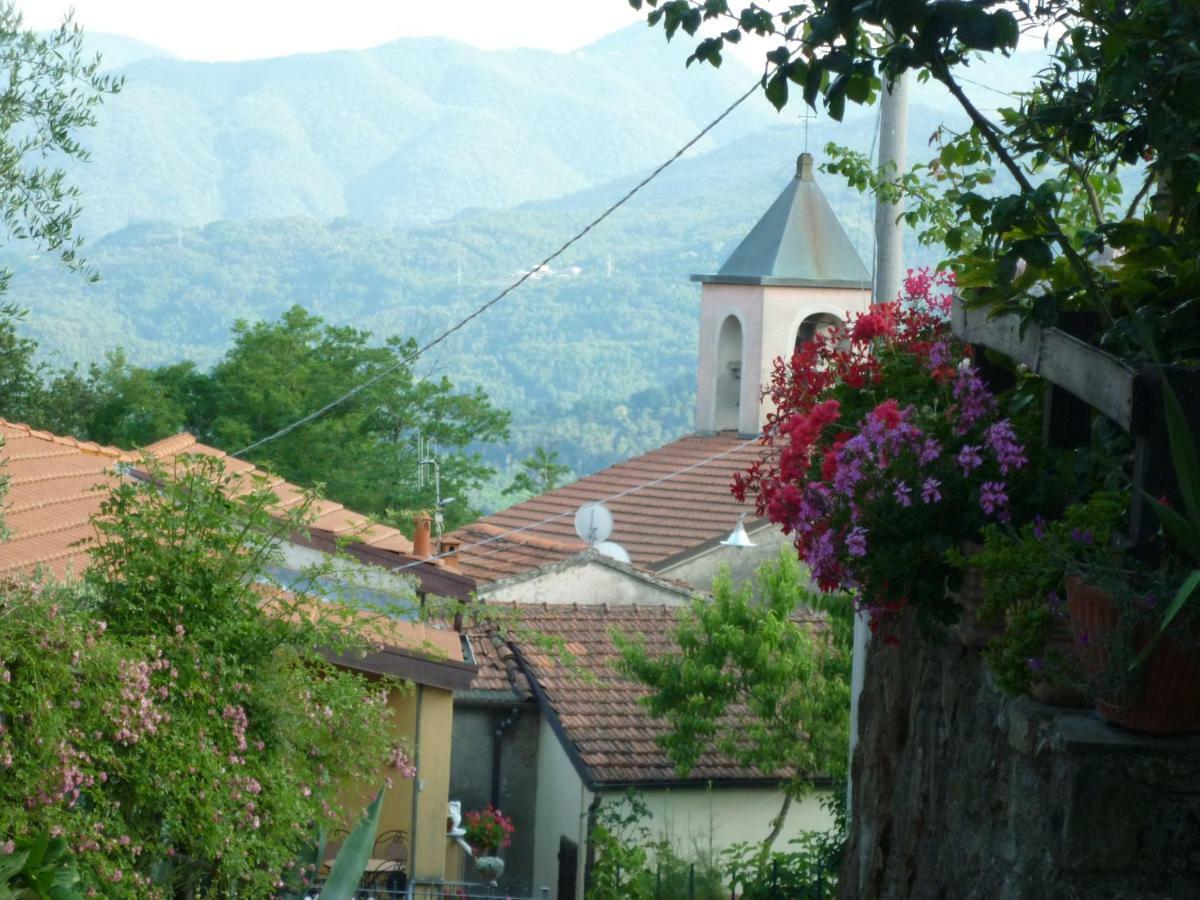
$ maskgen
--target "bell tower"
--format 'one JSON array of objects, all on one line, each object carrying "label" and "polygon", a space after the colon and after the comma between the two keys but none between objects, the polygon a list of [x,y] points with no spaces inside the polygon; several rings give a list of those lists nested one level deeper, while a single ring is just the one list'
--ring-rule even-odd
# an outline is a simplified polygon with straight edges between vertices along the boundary
[{"label": "bell tower", "polygon": [[770,401],[760,402],[762,388],[769,384],[775,358],[790,358],[797,347],[822,329],[843,322],[848,312],[866,311],[871,301],[871,277],[813,178],[813,157],[806,152],[798,158],[795,177],[714,275],[692,275],[692,280],[702,283],[697,391],[696,432],[702,434],[735,429],[745,437],[760,434]]}]

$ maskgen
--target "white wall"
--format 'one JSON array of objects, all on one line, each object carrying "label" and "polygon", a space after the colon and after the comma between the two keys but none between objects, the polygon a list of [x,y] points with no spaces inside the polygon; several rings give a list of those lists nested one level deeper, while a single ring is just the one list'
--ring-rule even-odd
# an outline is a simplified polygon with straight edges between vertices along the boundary
[{"label": "white wall", "polygon": [[559,604],[600,604],[626,605],[635,603],[645,605],[682,605],[689,599],[687,595],[632,572],[626,572],[597,561],[569,562],[547,567],[531,577],[519,576],[479,587],[479,596],[490,601]]},{"label": "white wall", "polygon": [[[665,837],[688,856],[711,853],[715,857],[723,850],[741,842],[756,843],[766,839],[771,829],[771,822],[779,813],[783,799],[783,793],[776,787],[696,787],[647,789],[640,792],[652,816],[648,826],[654,838]],[[810,795],[792,805],[782,831],[775,844],[776,849],[786,850],[788,841],[807,831],[824,831],[833,825],[832,817],[819,805],[823,791]],[[620,802],[623,793],[605,793],[604,802]]]},{"label": "white wall", "polygon": [[700,433],[717,431],[716,412],[717,399],[715,390],[720,367],[718,355],[720,329],[727,316],[735,315],[741,323],[743,339],[739,432],[746,435],[759,434],[770,406],[760,403],[760,388],[769,384],[775,358],[791,358],[799,325],[809,316],[823,312],[844,320],[848,311],[867,311],[871,291],[853,288],[773,286],[709,283],[702,286],[697,390],[696,429]]},{"label": "white wall", "polygon": [[660,574],[672,579],[685,582],[698,591],[710,593],[713,579],[721,565],[728,566],[736,584],[745,581],[753,582],[757,570],[764,562],[772,562],[778,557],[781,547],[791,542],[777,526],[768,524],[748,533],[756,546],[752,548],[737,548],[718,546],[702,554],[687,558],[659,570]]},{"label": "white wall", "polygon": [[[536,819],[532,891],[534,896],[541,896],[541,888],[548,888],[550,900],[583,900],[584,867],[586,856],[587,810],[591,797],[549,723],[543,718],[539,730]],[[579,864],[576,877],[577,894],[575,898],[557,898],[558,854],[561,837],[574,841],[579,846]]]}]

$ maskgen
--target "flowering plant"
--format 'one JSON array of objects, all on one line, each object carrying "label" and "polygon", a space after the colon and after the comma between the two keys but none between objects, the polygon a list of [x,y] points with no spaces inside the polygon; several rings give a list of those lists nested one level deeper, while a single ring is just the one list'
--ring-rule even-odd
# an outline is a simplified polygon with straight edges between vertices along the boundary
[{"label": "flowering plant", "polygon": [[510,819],[499,810],[489,804],[484,810],[465,813],[465,839],[477,851],[493,850],[510,846],[515,827]]},{"label": "flowering plant", "polygon": [[952,275],[910,271],[901,300],[884,304],[809,342],[788,362],[778,361],[768,393],[776,408],[764,429],[764,442],[774,451],[734,481],[735,496],[756,495],[757,509],[792,534],[800,554],[822,590],[847,590],[856,594],[877,630],[911,607],[924,629],[957,621],[959,604],[947,587],[959,575],[947,555],[963,541],[976,538],[987,523],[1010,521],[1029,467],[1022,433],[1029,419],[1002,417],[999,399],[985,386],[969,348],[949,334],[948,319]]}]

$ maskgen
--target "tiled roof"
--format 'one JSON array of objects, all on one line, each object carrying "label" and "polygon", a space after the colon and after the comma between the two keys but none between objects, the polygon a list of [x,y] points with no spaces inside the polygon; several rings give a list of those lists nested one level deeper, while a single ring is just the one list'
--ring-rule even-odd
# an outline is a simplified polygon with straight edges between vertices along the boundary
[{"label": "tiled roof", "polygon": [[[91,520],[110,490],[120,482],[117,464],[134,465],[146,455],[165,460],[181,454],[200,454],[223,457],[228,474],[257,472],[253,466],[199,443],[190,434],[177,435],[134,453],[54,435],[0,419],[0,475],[9,481],[3,498],[2,519],[8,533],[0,542],[0,578],[32,575],[39,570],[55,577],[81,573],[89,563],[87,543],[96,535]],[[463,661],[458,633],[418,623],[402,622],[363,614],[369,636],[384,643],[456,662]],[[341,538],[356,534],[369,547],[406,553],[412,550],[411,542],[394,528],[372,524],[368,518],[344,509],[340,504],[319,501],[313,531]],[[278,478],[269,478],[269,484],[285,509],[300,502],[304,492]]]},{"label": "tiled roof", "polygon": [[[315,502],[310,510],[313,517],[308,529],[316,535],[323,535],[339,540],[353,539],[357,543],[406,555],[412,555],[413,546],[410,540],[397,529],[376,523],[366,516],[347,509],[339,503],[322,499]],[[232,457],[220,450],[200,443],[191,434],[181,433],[150,445],[143,452],[159,460],[167,460],[183,454],[210,456],[221,460],[228,475],[252,473],[264,477],[269,488],[279,499],[279,510],[287,510],[303,502],[306,491],[275,476],[264,473],[245,461]]]},{"label": "tiled roof", "polygon": [[[464,545],[458,556],[463,570],[483,583],[566,558],[585,548],[574,531],[574,513],[583,504],[603,500],[614,516],[614,529],[610,539],[625,547],[635,565],[651,568],[680,553],[728,535],[741,512],[753,512],[753,504],[739,504],[729,492],[733,474],[748,468],[761,455],[761,446],[730,431],[708,436],[692,435],[486,517],[453,533]],[[683,473],[612,501],[605,498],[686,469]],[[531,524],[530,530],[476,547],[470,545]],[[554,521],[534,525],[554,515]]]},{"label": "tiled roof", "polygon": [[[30,574],[39,567],[56,576],[81,571],[87,565],[86,542],[95,535],[89,519],[98,511],[107,490],[120,479],[115,470],[118,463],[134,465],[146,455],[164,462],[186,453],[221,458],[228,476],[260,475],[278,499],[280,512],[303,503],[304,490],[277,477],[263,473],[250,464],[197,441],[191,434],[182,433],[152,444],[137,453],[61,437],[0,420],[0,433],[5,443],[0,449],[0,471],[10,482],[2,513],[11,537],[0,544],[0,574]],[[371,561],[380,565],[412,562],[412,542],[396,528],[379,524],[330,500],[317,500],[311,511],[314,517],[308,530],[316,540],[349,542],[350,547],[373,551]],[[430,560],[425,562],[446,569],[444,561]]]},{"label": "tiled roof", "polygon": [[[645,687],[618,674],[613,667],[618,655],[611,631],[642,636],[651,656],[675,651],[673,632],[680,609],[666,606],[520,604],[520,627],[561,641],[570,656],[564,663],[531,642],[509,632],[510,641],[528,667],[547,706],[546,712],[588,772],[593,785],[607,785],[723,781],[775,781],[779,778],[752,768],[742,767],[714,752],[706,754],[684,780],[655,740],[667,732],[666,722],[652,717],[638,701],[648,693]],[[501,657],[495,653],[479,654],[478,647],[486,641],[486,629],[478,628],[470,634],[480,671],[473,686],[503,690],[509,679]],[[818,613],[804,616],[809,623],[821,622]]]},{"label": "tiled roof", "polygon": [[57,436],[0,419],[0,475],[9,481],[0,512],[8,532],[7,540],[0,541],[0,577],[34,573],[39,568],[57,577],[80,572],[87,564],[86,547],[80,544],[94,535],[90,519],[99,509],[108,489],[120,479],[114,468],[125,456],[119,449]]}]

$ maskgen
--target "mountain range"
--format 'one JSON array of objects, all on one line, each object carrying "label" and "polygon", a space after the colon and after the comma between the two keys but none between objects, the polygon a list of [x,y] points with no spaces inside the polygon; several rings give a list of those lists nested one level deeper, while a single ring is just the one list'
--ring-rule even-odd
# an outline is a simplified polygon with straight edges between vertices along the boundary
[{"label": "mountain range", "polygon": [[[233,63],[193,63],[126,39],[97,35],[91,39],[126,85],[100,109],[98,126],[83,137],[93,159],[69,172],[83,190],[85,249],[102,280],[92,285],[18,243],[3,251],[14,276],[9,299],[30,309],[28,329],[55,363],[89,362],[120,345],[140,365],[190,358],[207,364],[221,354],[235,319],[271,318],[296,302],[335,322],[387,334],[431,336],[531,267],[683,145],[755,81],[753,72],[731,59],[720,69],[684,65],[688,45],[635,25],[569,55],[530,50],[486,51],[440,39],[403,40],[376,48]],[[541,443],[559,450],[581,472],[669,439],[689,427],[699,293],[687,279],[692,272],[713,271],[791,177],[797,151],[833,140],[867,152],[873,147],[874,109],[852,109],[842,125],[820,118],[806,126],[792,108],[780,115],[755,95],[539,277],[445,344],[424,365],[464,384],[480,384],[515,416],[514,454]],[[821,184],[865,260],[871,255],[872,203],[827,174]],[[911,110],[910,157],[926,157],[925,140],[940,120],[959,121],[925,85],[916,87]],[[992,84],[1017,85],[1041,57],[1021,55],[985,75]]]}]

